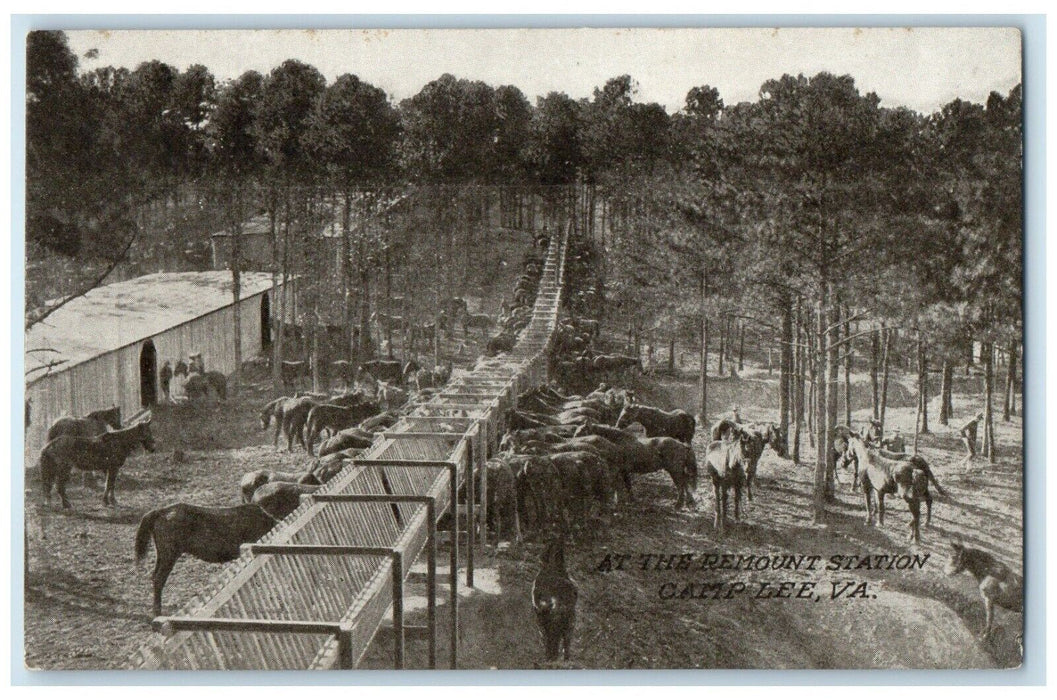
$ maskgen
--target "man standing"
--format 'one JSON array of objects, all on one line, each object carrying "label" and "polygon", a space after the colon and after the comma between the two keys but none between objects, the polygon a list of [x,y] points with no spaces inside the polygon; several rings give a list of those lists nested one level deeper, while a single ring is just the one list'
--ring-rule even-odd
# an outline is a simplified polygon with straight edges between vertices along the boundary
[{"label": "man standing", "polygon": [[160,382],[164,401],[168,403],[172,403],[170,392],[170,384],[173,376],[173,372],[170,361],[166,359],[160,371]]},{"label": "man standing", "polygon": [[966,462],[976,456],[976,442],[979,422],[984,418],[982,411],[962,427],[959,432],[961,439],[967,450]]}]

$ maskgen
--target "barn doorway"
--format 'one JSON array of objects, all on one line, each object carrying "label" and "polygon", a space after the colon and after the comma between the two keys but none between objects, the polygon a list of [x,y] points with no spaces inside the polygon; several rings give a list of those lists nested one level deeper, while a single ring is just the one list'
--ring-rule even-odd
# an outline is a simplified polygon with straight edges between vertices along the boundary
[{"label": "barn doorway", "polygon": [[271,346],[271,328],[270,305],[269,297],[268,293],[263,293],[261,297],[260,319],[261,339],[261,346],[263,350],[268,350]]},{"label": "barn doorway", "polygon": [[143,345],[140,358],[140,379],[141,405],[146,408],[155,405],[157,401],[157,359],[155,346],[151,340],[147,340]]}]

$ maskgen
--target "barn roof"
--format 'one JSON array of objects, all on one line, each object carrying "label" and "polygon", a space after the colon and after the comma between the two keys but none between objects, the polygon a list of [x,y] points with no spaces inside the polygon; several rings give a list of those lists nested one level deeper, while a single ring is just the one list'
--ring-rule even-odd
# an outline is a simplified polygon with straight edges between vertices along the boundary
[{"label": "barn roof", "polygon": [[[57,372],[100,355],[149,338],[169,329],[233,304],[231,273],[225,271],[159,273],[98,287],[71,301],[31,328],[26,335],[26,369],[43,368],[50,362],[63,360],[53,371]],[[241,295],[244,299],[271,288],[271,274],[262,272],[243,272],[241,278]]]}]

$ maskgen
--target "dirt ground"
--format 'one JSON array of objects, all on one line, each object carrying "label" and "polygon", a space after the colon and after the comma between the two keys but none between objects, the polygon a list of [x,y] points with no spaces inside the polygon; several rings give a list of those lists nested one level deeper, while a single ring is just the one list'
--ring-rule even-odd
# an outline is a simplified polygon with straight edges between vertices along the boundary
[{"label": "dirt ground", "polygon": [[[931,528],[923,529],[921,545],[907,545],[907,506],[891,498],[884,527],[866,527],[862,500],[845,473],[822,526],[811,523],[809,447],[800,466],[765,451],[752,504],[722,538],[712,529],[713,501],[709,484],[699,482],[695,509],[676,512],[671,480],[661,473],[635,479],[634,501],[606,527],[599,523],[576,538],[567,552],[568,567],[580,590],[573,654],[567,668],[985,668],[1018,666],[1022,615],[998,609],[993,639],[982,643],[973,637],[983,626],[983,607],[971,577],[943,575],[949,538],[986,549],[1017,570],[1022,569],[1022,422],[997,423],[999,463],[965,462],[953,428],[938,426],[933,415],[933,433],[922,437],[921,450],[950,496],[936,498]],[[256,410],[270,395],[258,384],[226,404],[195,409],[163,407],[155,412],[157,453],[133,456],[119,478],[117,508],[102,507],[100,490],[71,485],[72,512],[42,508],[33,470],[27,473],[26,665],[31,668],[76,669],[121,667],[135,649],[151,638],[149,574],[133,563],[133,535],[140,516],[149,509],[178,500],[216,506],[236,502],[238,477],[252,468],[290,469],[303,463],[305,455],[274,450],[256,420]],[[543,656],[529,600],[541,545],[534,541],[479,558],[476,589],[461,587],[460,668],[533,668]],[[802,555],[822,557],[814,571],[710,571],[641,569],[642,555]],[[746,420],[774,419],[777,376],[760,369],[714,383],[716,412],[737,401]],[[718,599],[663,599],[662,592],[683,591],[687,584],[729,584],[739,580],[754,594],[762,583],[813,583],[819,598],[763,599],[745,593]],[[220,568],[187,558],[178,563],[165,590],[165,612],[174,611]],[[634,380],[642,400],[664,406],[692,408],[697,389],[689,377]],[[916,569],[825,571],[830,556],[917,555],[924,565]],[[381,633],[363,663],[366,668],[390,667],[389,637]],[[889,424],[912,434],[914,408],[900,404],[889,408]],[[976,410],[978,399],[956,393],[954,426]],[[408,641],[408,667],[425,668],[425,642]],[[440,660],[447,663],[446,593],[442,586]],[[600,571],[606,555],[630,555],[623,570]],[[834,600],[830,594],[846,582],[855,582]],[[412,603],[410,624],[421,614]],[[694,445],[703,452],[703,436]]]}]

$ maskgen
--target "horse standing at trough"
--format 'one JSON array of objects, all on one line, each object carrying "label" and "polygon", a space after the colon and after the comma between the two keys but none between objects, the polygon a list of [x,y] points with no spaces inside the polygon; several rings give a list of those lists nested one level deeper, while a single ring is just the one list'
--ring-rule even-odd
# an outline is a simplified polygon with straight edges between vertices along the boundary
[{"label": "horse standing at trough", "polygon": [[312,407],[307,416],[305,427],[305,442],[306,450],[311,456],[313,453],[313,444],[324,428],[328,429],[332,435],[341,430],[353,427],[361,421],[378,413],[380,408],[377,403],[369,401],[357,405],[345,407],[328,404],[323,404]]},{"label": "horse standing at trough", "polygon": [[633,423],[640,423],[645,428],[647,437],[670,437],[689,445],[693,438],[696,426],[694,417],[685,411],[677,409],[670,412],[640,404],[626,404],[620,414],[616,422],[616,428],[623,428]]},{"label": "horse standing at trough", "polygon": [[118,472],[135,446],[142,445],[147,452],[155,452],[155,445],[150,428],[150,417],[128,428],[101,434],[93,438],[85,438],[62,435],[47,443],[41,452],[39,463],[46,505],[50,504],[51,488],[54,483],[64,509],[70,509],[70,503],[64,491],[73,465],[85,471],[102,471],[106,473],[106,482],[103,495],[103,505],[117,505],[114,494]]},{"label": "horse standing at trough", "polygon": [[258,541],[278,522],[257,504],[246,504],[227,508],[205,507],[179,503],[150,511],[140,520],[135,539],[135,557],[138,564],[145,558],[150,540],[154,541],[157,557],[152,577],[153,591],[153,615],[161,615],[162,591],[176,561],[185,553],[209,563],[221,563],[238,559],[241,544]]}]

